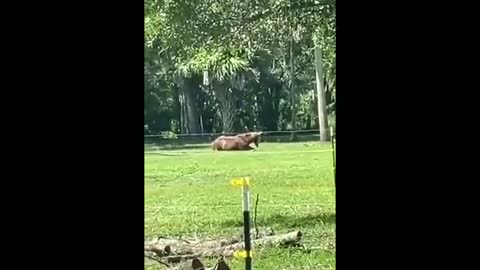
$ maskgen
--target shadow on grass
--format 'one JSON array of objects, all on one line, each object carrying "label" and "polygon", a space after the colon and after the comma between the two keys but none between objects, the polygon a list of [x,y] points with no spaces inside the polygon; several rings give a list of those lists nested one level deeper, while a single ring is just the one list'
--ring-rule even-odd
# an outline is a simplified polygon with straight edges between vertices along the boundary
[{"label": "shadow on grass", "polygon": [[184,156],[188,154],[185,153],[175,153],[169,154],[171,153],[166,153],[150,152],[146,151],[145,154],[146,155],[164,156],[173,157],[180,156]]},{"label": "shadow on grass", "polygon": [[171,144],[159,143],[151,143],[144,147],[145,151],[154,151],[159,150],[163,151],[170,150],[187,150],[202,149],[206,149],[210,147],[210,145],[206,144],[187,144],[175,143]]},{"label": "shadow on grass", "polygon": [[[266,218],[260,217],[260,214],[258,214],[257,219],[258,226],[261,227],[277,226],[285,228],[290,228],[307,227],[324,224],[336,224],[336,213],[320,213],[318,214],[311,214],[303,217],[288,215],[289,216],[277,214]],[[243,226],[243,221],[240,216],[238,220],[228,220],[222,223],[222,226],[229,227],[238,227]],[[253,211],[251,218],[253,223]]]},{"label": "shadow on grass", "polygon": [[[181,143],[177,142],[173,143],[167,143],[163,142],[163,143],[150,142],[145,144],[144,149],[145,152],[157,151],[182,150],[210,149],[211,149],[211,142],[190,143],[188,142]],[[327,145],[331,143],[327,142],[320,142],[309,140],[305,140],[304,143],[307,148],[312,146],[321,145]],[[291,141],[264,141],[260,143],[260,149],[262,143],[284,143],[286,144],[291,143],[295,143]],[[297,143],[303,141],[296,141]]]}]

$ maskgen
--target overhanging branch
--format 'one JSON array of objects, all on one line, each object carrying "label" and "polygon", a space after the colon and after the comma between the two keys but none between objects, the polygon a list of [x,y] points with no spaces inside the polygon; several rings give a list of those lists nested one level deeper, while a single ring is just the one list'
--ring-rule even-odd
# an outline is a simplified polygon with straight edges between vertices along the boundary
[{"label": "overhanging branch", "polygon": [[300,10],[309,9],[322,6],[326,6],[335,5],[337,1],[333,0],[325,0],[321,1],[314,1],[299,3],[298,2],[294,3],[293,3],[291,7],[287,6],[281,6],[276,8],[278,9],[268,9],[258,14],[256,14],[246,19],[244,23],[246,24],[251,23],[269,16],[276,13],[281,13],[282,15],[284,10]]}]

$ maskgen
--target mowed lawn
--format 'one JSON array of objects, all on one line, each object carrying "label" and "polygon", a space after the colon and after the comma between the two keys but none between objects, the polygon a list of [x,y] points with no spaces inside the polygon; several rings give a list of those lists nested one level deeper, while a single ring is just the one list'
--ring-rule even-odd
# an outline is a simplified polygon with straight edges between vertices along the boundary
[{"label": "mowed lawn", "polygon": [[[188,145],[183,149],[160,149],[150,145],[145,145],[145,234],[147,239],[156,236],[183,238],[232,236],[241,234],[242,220],[241,190],[230,185],[230,180],[235,177],[248,176],[252,177],[252,218],[256,195],[259,194],[257,221],[259,227],[271,227],[277,234],[300,229],[304,234],[304,246],[312,250],[276,248],[254,249],[253,269],[335,269],[335,192],[332,165],[331,145],[314,142],[308,143],[262,143],[257,151],[241,152],[214,152],[206,145]],[[236,259],[226,260],[233,269],[244,269],[243,262]],[[145,266],[149,269],[164,269],[164,266]]]}]

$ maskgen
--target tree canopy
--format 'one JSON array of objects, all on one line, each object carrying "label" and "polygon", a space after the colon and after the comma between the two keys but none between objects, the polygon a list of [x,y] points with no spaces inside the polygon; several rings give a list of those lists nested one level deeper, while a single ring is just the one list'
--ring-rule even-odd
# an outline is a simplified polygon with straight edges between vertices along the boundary
[{"label": "tree canopy", "polygon": [[333,124],[335,115],[336,65],[336,21],[334,0],[249,0],[245,1],[221,0],[145,0],[145,123],[151,132],[171,131],[181,133],[235,132],[247,130],[278,130],[318,128],[317,95],[315,89],[315,68],[314,46],[318,45],[322,52],[323,75],[327,114]]}]

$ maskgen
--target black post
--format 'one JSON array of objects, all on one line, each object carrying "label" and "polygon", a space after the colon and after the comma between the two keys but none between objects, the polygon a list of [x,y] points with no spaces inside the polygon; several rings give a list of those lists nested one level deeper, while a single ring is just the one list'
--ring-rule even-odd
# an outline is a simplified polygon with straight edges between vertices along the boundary
[{"label": "black post", "polygon": [[335,188],[336,186],[336,170],[335,153],[335,136],[333,130],[333,126],[331,126],[330,129],[331,137],[330,135],[332,147],[332,158],[333,170],[334,178]]},{"label": "black post", "polygon": [[[243,178],[231,180],[234,186],[242,186],[242,202],[243,218],[244,232],[243,234],[245,258],[245,270],[251,270],[252,268],[251,246],[250,221],[250,191],[249,187],[250,183],[250,177],[241,177]],[[242,259],[244,254],[241,254]]]},{"label": "black post", "polygon": [[245,250],[246,254],[245,263],[245,270],[251,270],[252,268],[252,259],[250,255],[251,255],[251,244],[250,225],[250,213],[249,211],[245,211],[243,212],[244,222],[244,234]]}]

